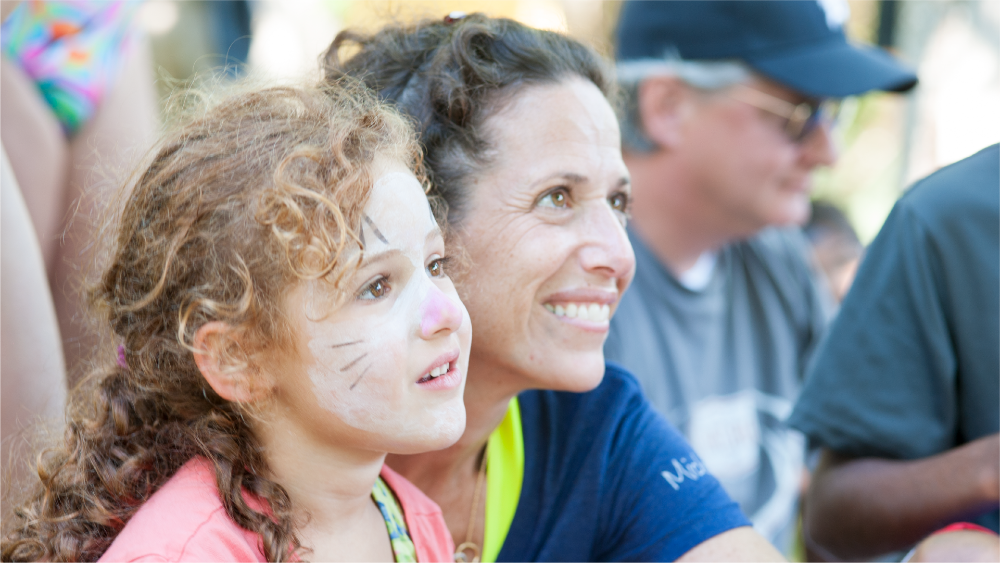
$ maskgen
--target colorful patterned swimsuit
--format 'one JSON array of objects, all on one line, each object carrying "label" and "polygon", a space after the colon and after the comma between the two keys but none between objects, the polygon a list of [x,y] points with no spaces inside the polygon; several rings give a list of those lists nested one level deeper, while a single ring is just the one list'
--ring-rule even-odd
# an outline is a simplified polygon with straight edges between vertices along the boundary
[{"label": "colorful patterned swimsuit", "polygon": [[141,2],[118,0],[109,1],[83,0],[57,2],[52,1],[28,0],[17,6],[0,27],[0,45],[4,55],[19,66],[34,82],[68,135],[73,134],[92,117],[105,91],[115,78],[122,54],[132,39],[132,18]]}]

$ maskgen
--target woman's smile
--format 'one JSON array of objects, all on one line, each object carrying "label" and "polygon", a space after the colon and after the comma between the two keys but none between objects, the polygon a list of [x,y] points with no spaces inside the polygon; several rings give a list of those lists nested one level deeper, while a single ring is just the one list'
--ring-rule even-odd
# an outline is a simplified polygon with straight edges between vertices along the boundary
[{"label": "woman's smile", "polygon": [[598,332],[607,332],[609,325],[609,320],[617,303],[619,295],[615,287],[605,290],[593,288],[579,288],[560,291],[546,297],[543,302],[544,308],[564,322],[582,329]]}]

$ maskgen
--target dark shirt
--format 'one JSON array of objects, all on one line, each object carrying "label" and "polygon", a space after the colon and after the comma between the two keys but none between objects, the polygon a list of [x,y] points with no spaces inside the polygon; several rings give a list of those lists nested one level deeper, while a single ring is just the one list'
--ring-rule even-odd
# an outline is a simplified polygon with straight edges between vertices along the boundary
[{"label": "dark shirt", "polygon": [[[822,344],[790,422],[820,444],[842,454],[897,459],[922,459],[996,432],[1000,426],[1000,190],[1000,149],[995,145],[923,179],[899,200],[870,248],[830,333]],[[982,516],[979,522],[997,531],[997,511]]]},{"label": "dark shirt", "polygon": [[525,458],[523,484],[515,515],[497,561],[667,561],[676,559],[700,543],[730,529],[750,525],[735,503],[729,498],[682,437],[651,409],[634,378],[619,366],[608,364],[603,382],[594,391],[583,393],[528,391],[518,396],[522,418]]},{"label": "dark shirt", "polygon": [[826,327],[832,308],[832,298],[817,282],[808,263],[806,241],[797,228],[767,228],[750,239],[729,244],[718,251],[715,266],[705,286],[694,290],[684,285],[659,260],[635,232],[629,233],[636,255],[637,273],[611,321],[611,331],[605,346],[605,356],[635,374],[651,404],[686,436],[707,466],[750,517],[756,530],[786,554],[791,551],[798,514],[797,504],[805,458],[805,437],[785,424],[803,382],[807,364]]}]

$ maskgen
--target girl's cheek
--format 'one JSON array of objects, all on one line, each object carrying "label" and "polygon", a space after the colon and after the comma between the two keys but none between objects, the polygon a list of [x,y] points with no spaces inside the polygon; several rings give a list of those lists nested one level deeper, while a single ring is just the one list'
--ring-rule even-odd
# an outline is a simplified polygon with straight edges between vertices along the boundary
[{"label": "girl's cheek", "polygon": [[393,417],[399,370],[404,366],[396,356],[407,352],[404,347],[392,344],[394,330],[389,322],[350,322],[331,327],[316,327],[308,344],[316,361],[307,370],[317,404],[348,426],[368,431],[379,432],[389,430],[384,427]]},{"label": "girl's cheek", "polygon": [[310,378],[315,386],[329,391],[342,389],[353,390],[372,367],[378,343],[370,331],[360,326],[352,327],[324,327],[320,325],[314,330],[308,346],[315,360],[308,370]]}]

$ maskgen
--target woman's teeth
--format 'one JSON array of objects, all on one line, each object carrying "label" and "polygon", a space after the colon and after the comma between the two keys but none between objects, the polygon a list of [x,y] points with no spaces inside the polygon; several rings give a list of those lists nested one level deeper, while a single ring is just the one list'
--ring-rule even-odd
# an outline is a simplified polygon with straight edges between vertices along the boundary
[{"label": "woman's teeth", "polygon": [[423,381],[428,381],[435,378],[445,374],[449,372],[450,366],[450,362],[433,369],[420,380]]},{"label": "woman's teeth", "polygon": [[545,304],[545,308],[557,316],[562,316],[597,322],[605,322],[609,320],[610,314],[610,308],[608,304],[584,303],[570,303],[566,305],[559,305]]}]

